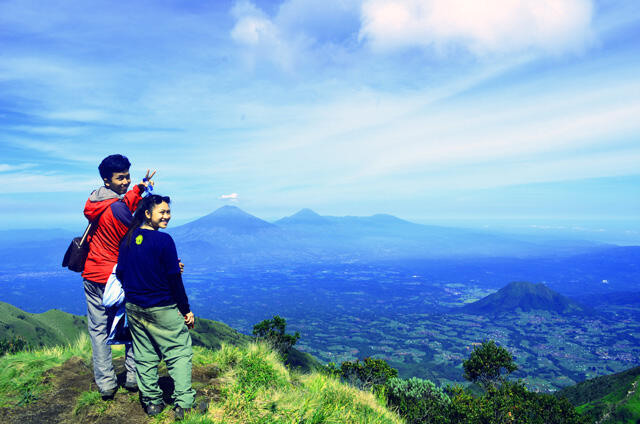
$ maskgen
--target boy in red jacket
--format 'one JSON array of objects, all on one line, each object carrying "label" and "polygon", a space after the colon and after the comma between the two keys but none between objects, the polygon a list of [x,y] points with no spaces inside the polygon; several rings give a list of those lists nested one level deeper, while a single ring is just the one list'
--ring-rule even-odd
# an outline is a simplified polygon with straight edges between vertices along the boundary
[{"label": "boy in red jacket", "polygon": [[[87,305],[88,328],[92,346],[94,377],[100,393],[104,399],[112,399],[118,388],[117,379],[112,363],[111,346],[106,344],[108,334],[106,309],[101,303],[106,283],[118,258],[118,250],[121,239],[127,230],[142,194],[149,185],[153,185],[152,178],[155,172],[150,175],[148,170],[145,178],[131,190],[127,191],[131,182],[129,171],[131,164],[125,156],[117,154],[106,157],[98,167],[104,185],[91,193],[85,205],[84,214],[89,221],[94,222],[85,268],[82,274]],[[125,389],[137,390],[134,358],[131,347],[127,345],[125,357],[126,378]]]}]

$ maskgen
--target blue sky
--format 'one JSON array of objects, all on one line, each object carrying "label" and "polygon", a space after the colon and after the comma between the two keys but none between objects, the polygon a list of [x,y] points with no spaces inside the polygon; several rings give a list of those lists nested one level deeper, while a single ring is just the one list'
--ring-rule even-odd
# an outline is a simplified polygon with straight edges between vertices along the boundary
[{"label": "blue sky", "polygon": [[140,179],[147,168],[157,169],[157,191],[172,196],[174,217],[178,224],[205,214],[227,203],[266,219],[280,218],[307,206],[324,215],[364,215],[388,213],[425,223],[459,219],[619,220],[638,220],[640,205],[640,2],[634,1],[549,0],[454,0],[196,1],[147,1],[115,2],[0,0],[0,179],[0,210],[5,228],[82,227],[81,209],[88,194],[100,184],[96,166],[105,155],[119,152],[130,157],[134,179]]}]

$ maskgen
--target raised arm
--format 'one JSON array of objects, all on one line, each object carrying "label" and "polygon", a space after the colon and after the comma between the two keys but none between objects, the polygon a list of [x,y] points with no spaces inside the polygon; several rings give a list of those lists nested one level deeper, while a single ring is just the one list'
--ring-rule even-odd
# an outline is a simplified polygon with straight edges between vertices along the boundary
[{"label": "raised arm", "polygon": [[141,182],[136,185],[129,191],[124,196],[123,200],[131,212],[134,212],[146,188],[150,186],[153,187],[154,183],[152,179],[156,172],[155,169],[152,174],[148,168],[146,175]]}]

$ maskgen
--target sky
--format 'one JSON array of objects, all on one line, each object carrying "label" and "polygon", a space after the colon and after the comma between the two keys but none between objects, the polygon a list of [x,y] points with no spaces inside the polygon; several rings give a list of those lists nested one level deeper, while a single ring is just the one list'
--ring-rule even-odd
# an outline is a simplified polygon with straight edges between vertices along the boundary
[{"label": "sky", "polygon": [[82,208],[89,193],[101,184],[96,165],[107,155],[120,152],[131,160],[133,179],[140,180],[148,168],[156,170],[156,192],[172,196],[174,222],[187,222],[230,203],[268,221],[292,214],[305,207],[324,215],[366,215],[386,213],[423,223],[518,220],[534,225],[538,222],[640,222],[640,3],[636,0],[430,0],[141,1],[115,2],[0,0],[0,213],[5,228],[83,228]]}]

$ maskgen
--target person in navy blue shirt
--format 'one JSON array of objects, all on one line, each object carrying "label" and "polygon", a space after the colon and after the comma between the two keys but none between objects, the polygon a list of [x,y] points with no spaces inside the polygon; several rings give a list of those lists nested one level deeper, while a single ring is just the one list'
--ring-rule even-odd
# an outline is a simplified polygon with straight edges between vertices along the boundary
[{"label": "person in navy blue shirt", "polygon": [[169,196],[147,195],[139,204],[129,229],[121,242],[116,273],[125,293],[126,311],[129,323],[136,366],[136,376],[147,414],[156,415],[163,410],[162,392],[158,385],[158,363],[164,359],[175,386],[173,394],[176,418],[183,418],[185,412],[191,408],[195,399],[195,392],[191,386],[192,352],[192,343],[188,328],[193,328],[195,318],[191,310],[181,277],[182,265],[178,259],[176,247],[170,235],[157,230],[166,228],[171,217]]}]

